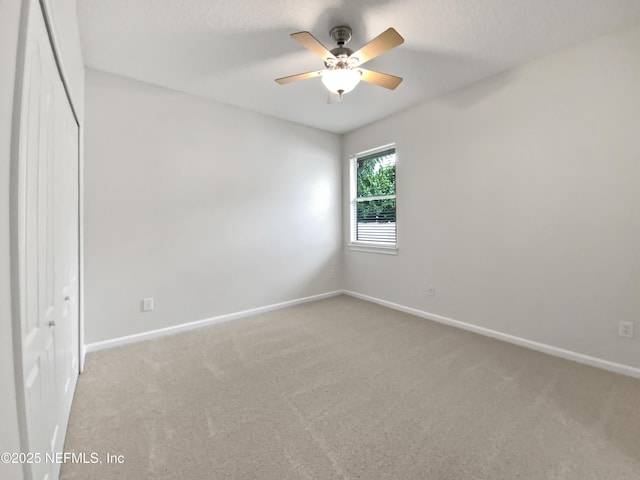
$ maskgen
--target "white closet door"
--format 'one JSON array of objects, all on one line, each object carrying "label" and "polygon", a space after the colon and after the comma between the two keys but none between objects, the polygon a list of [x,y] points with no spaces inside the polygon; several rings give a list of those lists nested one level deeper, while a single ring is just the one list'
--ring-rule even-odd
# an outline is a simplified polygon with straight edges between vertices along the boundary
[{"label": "white closet door", "polygon": [[18,157],[18,243],[22,363],[27,436],[26,451],[39,454],[42,460],[30,465],[30,478],[52,480],[58,477],[59,465],[46,460],[46,455],[62,451],[69,412],[78,372],[78,129],[59,74],[39,4],[36,0],[27,0],[28,18],[20,116],[20,139]]},{"label": "white closet door", "polygon": [[[79,369],[79,304],[78,300],[79,286],[79,249],[78,234],[79,230],[78,203],[78,127],[59,76],[54,91],[55,140],[54,151],[55,176],[54,181],[54,218],[55,258],[57,263],[55,267],[54,284],[56,298],[60,300],[54,335],[57,360],[56,371],[56,392],[62,431],[66,431],[66,426]],[[61,451],[63,446],[61,442],[56,450]]]}]

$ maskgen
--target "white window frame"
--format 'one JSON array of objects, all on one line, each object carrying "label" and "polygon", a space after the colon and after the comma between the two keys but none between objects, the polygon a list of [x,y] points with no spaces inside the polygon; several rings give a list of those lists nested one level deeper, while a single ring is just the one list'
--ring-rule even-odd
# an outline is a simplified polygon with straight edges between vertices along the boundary
[{"label": "white window frame", "polygon": [[[385,145],[351,155],[350,160],[349,190],[350,194],[349,210],[350,236],[348,245],[350,250],[356,251],[395,255],[397,255],[398,247],[398,205],[397,200],[398,166],[398,151],[395,143],[391,143]],[[396,177],[395,194],[391,196],[373,197],[369,197],[368,200],[392,198],[396,199],[396,244],[386,244],[375,242],[369,242],[359,241],[356,239],[357,231],[357,212],[356,205],[358,201],[357,196],[357,163],[360,158],[382,152],[391,149],[395,149],[395,157]]]}]

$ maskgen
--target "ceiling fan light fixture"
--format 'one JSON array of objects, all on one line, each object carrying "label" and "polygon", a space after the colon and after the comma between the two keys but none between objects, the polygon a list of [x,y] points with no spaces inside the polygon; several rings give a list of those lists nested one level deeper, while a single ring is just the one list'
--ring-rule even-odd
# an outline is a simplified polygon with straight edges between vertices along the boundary
[{"label": "ceiling fan light fixture", "polygon": [[360,81],[361,77],[361,73],[358,69],[342,68],[333,69],[324,71],[322,77],[322,82],[329,91],[341,95],[347,93],[353,90]]},{"label": "ceiling fan light fixture", "polygon": [[278,84],[282,85],[297,81],[321,76],[323,83],[330,93],[328,103],[334,103],[341,100],[343,95],[353,90],[361,80],[365,82],[393,90],[402,82],[402,78],[396,76],[361,68],[362,65],[385,52],[402,44],[404,40],[394,28],[389,28],[355,52],[345,46],[351,38],[351,29],[347,26],[339,26],[332,29],[330,33],[331,38],[339,45],[330,51],[309,32],[305,31],[292,33],[291,37],[317,56],[323,59],[325,69],[282,77],[275,80]]}]

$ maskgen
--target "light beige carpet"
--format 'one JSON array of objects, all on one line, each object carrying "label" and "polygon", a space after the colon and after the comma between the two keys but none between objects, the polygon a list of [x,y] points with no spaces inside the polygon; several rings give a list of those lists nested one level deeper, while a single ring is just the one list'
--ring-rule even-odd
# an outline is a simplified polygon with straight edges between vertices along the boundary
[{"label": "light beige carpet", "polygon": [[65,447],[65,451],[123,455],[124,464],[66,464],[62,468],[62,479],[424,479],[443,480],[466,479],[542,479],[609,480],[640,479],[640,381],[570,362],[445,326],[345,296],[341,296],[175,336],[92,354],[79,381]]}]

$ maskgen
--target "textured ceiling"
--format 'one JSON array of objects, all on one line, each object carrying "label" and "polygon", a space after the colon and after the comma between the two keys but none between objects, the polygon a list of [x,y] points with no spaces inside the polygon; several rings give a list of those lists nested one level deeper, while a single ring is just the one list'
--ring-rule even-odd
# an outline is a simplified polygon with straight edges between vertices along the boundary
[{"label": "textured ceiling", "polygon": [[[338,133],[350,131],[430,98],[436,97],[532,59],[624,27],[640,23],[640,0],[107,0],[77,0],[84,60],[89,67],[250,109],[291,121]],[[323,68],[322,61],[290,38],[289,33],[308,30],[330,49],[334,47],[328,33],[332,27],[344,24],[353,28],[353,37],[349,47],[355,50],[392,25],[405,39],[405,43],[366,64],[368,68],[404,77],[404,81],[394,92],[363,82],[339,104],[328,105],[326,91],[319,77],[283,86],[274,83],[275,78]]]}]

